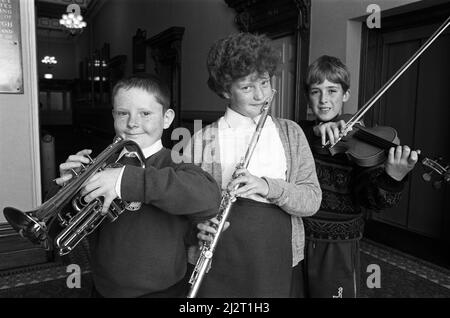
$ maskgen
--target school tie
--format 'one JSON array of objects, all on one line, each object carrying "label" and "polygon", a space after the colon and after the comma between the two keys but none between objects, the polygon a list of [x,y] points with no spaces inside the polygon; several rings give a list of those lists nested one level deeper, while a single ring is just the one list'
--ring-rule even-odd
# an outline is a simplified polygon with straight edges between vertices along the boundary
[{"label": "school tie", "polygon": [[[134,152],[126,152],[126,153],[122,155],[122,157],[116,162],[124,165],[129,165],[141,167],[141,162],[139,156]],[[136,211],[140,209],[142,204],[141,202],[131,202],[123,201],[125,209],[131,211]]]}]

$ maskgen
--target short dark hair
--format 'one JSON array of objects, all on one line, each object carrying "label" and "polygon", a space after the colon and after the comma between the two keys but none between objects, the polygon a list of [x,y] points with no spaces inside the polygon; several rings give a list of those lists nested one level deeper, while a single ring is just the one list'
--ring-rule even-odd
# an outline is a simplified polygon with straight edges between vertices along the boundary
[{"label": "short dark hair", "polygon": [[311,85],[315,84],[319,84],[326,80],[335,83],[341,84],[344,92],[347,92],[350,87],[350,74],[345,64],[341,62],[341,60],[333,56],[323,55],[313,62],[308,68],[306,78],[304,84],[304,89],[306,94],[308,94]]},{"label": "short dark hair", "polygon": [[156,75],[145,73],[139,73],[123,79],[120,79],[115,85],[113,89],[112,94],[113,102],[117,92],[121,89],[128,90],[132,88],[138,88],[142,89],[151,94],[155,97],[156,101],[163,106],[163,113],[170,108],[170,95],[169,90],[166,84]]},{"label": "short dark hair", "polygon": [[254,72],[261,74],[268,72],[271,77],[277,70],[281,60],[279,51],[275,49],[270,40],[267,36],[248,33],[235,33],[215,42],[210,49],[207,59],[207,67],[209,75],[208,83],[208,87],[222,98],[224,92],[229,92],[232,82],[238,79],[249,75]]}]

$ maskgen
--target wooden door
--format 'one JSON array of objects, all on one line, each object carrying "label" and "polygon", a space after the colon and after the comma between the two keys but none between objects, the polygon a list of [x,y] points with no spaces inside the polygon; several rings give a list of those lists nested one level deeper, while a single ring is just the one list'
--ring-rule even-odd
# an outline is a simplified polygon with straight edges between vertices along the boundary
[{"label": "wooden door", "polygon": [[273,41],[275,46],[278,48],[281,54],[281,65],[278,73],[274,76],[273,80],[272,87],[278,91],[274,98],[271,110],[271,116],[295,120],[295,68],[296,56],[295,54],[296,50],[294,38],[294,35],[290,35],[279,38]]},{"label": "wooden door", "polygon": [[[432,157],[442,156],[450,161],[450,129],[449,125],[450,111],[450,29],[435,41],[428,49],[389,90],[375,107],[368,117],[369,125],[379,124],[394,127],[398,132],[402,144],[410,145],[414,149],[420,149],[422,154]],[[372,218],[430,238],[450,242],[449,227],[450,229],[450,187],[444,184],[441,189],[436,190],[422,179],[423,170],[420,164],[417,164],[404,191],[401,202],[394,208],[372,214]],[[364,100],[368,100],[372,96],[367,93],[373,92],[378,80],[378,88],[387,81],[419,48],[440,25],[440,23],[428,23],[430,24],[402,29],[397,27],[374,36],[370,42],[378,48],[367,55],[366,66],[371,65],[376,72],[364,72],[363,82]]]}]

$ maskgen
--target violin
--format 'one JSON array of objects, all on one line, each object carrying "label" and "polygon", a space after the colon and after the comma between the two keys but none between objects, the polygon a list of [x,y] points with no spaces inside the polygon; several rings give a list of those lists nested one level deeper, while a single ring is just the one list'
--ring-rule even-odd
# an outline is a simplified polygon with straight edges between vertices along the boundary
[{"label": "violin", "polygon": [[[319,138],[311,147],[314,152],[325,155],[330,154],[333,156],[340,153],[344,153],[353,162],[357,165],[363,167],[372,167],[383,163],[387,158],[388,151],[392,147],[396,147],[401,144],[397,132],[394,128],[386,126],[365,127],[360,123],[354,123],[351,130],[348,131],[346,135],[341,137],[339,141],[332,147],[327,147],[320,145],[321,141]],[[418,160],[427,170],[422,176],[425,181],[431,181],[433,172],[435,172],[446,182],[450,182],[450,166],[443,163],[442,158],[436,159],[430,159],[418,151]],[[346,122],[351,119],[352,115],[344,114],[335,118],[335,121],[343,120]],[[438,180],[433,183],[435,188],[439,188],[442,182]]]},{"label": "violin", "polygon": [[[346,122],[339,135],[339,138],[332,143],[329,140],[324,147],[327,147],[330,153],[335,153],[342,152],[344,148],[346,153],[358,164],[364,166],[372,166],[385,160],[385,154],[386,150],[393,146],[397,146],[399,141],[394,128],[380,126],[372,128],[366,128],[361,126],[360,122],[363,116],[418,58],[444,31],[450,24],[450,15],[439,28],[434,33],[394,75]],[[431,173],[436,172],[440,175],[445,182],[450,182],[450,166],[442,164],[437,160],[432,160],[419,154],[419,161],[426,167],[431,168],[430,173],[425,173],[423,177],[425,181],[431,180]],[[355,140],[364,141],[365,145],[351,140]],[[346,141],[340,142],[345,136],[349,136]],[[343,147],[342,149],[332,150],[336,147]],[[371,146],[375,146],[376,150]]]},{"label": "violin", "polygon": [[[326,148],[320,144],[321,140],[320,139],[315,143],[311,147],[314,152],[323,155],[330,154],[333,156],[340,153],[345,153],[349,159],[357,165],[363,167],[372,167],[383,163],[387,158],[387,152],[391,147],[395,147],[399,145],[400,141],[394,128],[386,126],[376,126],[372,128],[365,127],[360,123],[356,123],[348,133],[344,136],[331,148]],[[346,123],[352,116],[348,114],[344,114],[334,119],[335,122],[342,120]]]}]

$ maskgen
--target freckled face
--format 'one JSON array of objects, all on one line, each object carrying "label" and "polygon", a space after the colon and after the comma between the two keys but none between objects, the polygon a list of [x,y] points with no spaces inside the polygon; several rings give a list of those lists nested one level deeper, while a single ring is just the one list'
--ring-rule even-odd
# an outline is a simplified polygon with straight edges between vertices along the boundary
[{"label": "freckled face", "polygon": [[264,103],[272,94],[272,90],[269,73],[259,74],[255,72],[247,76],[234,81],[230,88],[230,92],[223,95],[230,100],[230,108],[243,115],[252,118],[256,117],[261,113],[261,109]]},{"label": "freckled face", "polygon": [[309,89],[308,95],[309,105],[312,111],[319,121],[326,122],[331,120],[338,115],[339,115],[342,108],[344,102],[348,101],[350,94],[349,90],[346,92],[343,91],[341,84],[328,81],[326,78],[322,83],[318,84],[312,84]]},{"label": "freckled face", "polygon": [[115,131],[117,135],[127,140],[134,140],[142,149],[150,146],[161,138],[164,129],[169,127],[173,120],[173,111],[169,109],[163,114],[163,106],[156,101],[153,94],[139,88],[132,88],[128,89],[121,89],[117,92],[113,102],[114,106],[113,114]]}]

